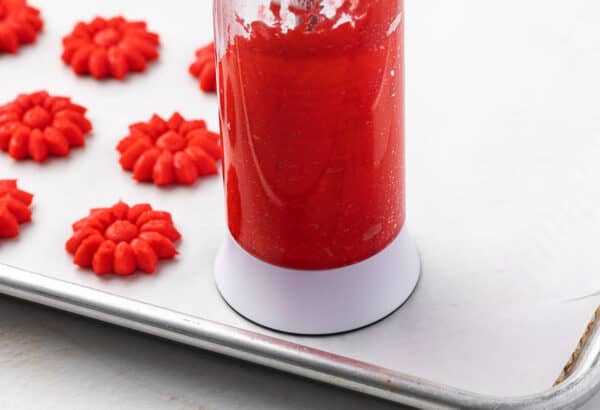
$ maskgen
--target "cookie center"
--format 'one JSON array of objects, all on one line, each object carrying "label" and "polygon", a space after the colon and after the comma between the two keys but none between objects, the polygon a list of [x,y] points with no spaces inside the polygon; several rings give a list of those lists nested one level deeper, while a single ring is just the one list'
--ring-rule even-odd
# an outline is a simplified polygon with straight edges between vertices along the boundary
[{"label": "cookie center", "polygon": [[95,34],[94,38],[94,42],[100,46],[108,47],[112,46],[118,43],[121,37],[118,31],[113,28],[107,28],[102,30]]},{"label": "cookie center", "polygon": [[176,152],[181,150],[185,148],[187,144],[185,138],[177,133],[173,131],[169,131],[158,138],[156,142],[156,146],[161,149],[165,149],[172,152]]},{"label": "cookie center", "polygon": [[49,112],[43,108],[38,106],[35,106],[26,112],[23,118],[23,122],[27,125],[32,128],[45,129],[50,123],[52,118]]},{"label": "cookie center", "polygon": [[108,227],[105,233],[105,238],[114,241],[115,243],[126,242],[130,242],[138,236],[138,230],[136,226],[130,222],[125,220],[120,220],[113,223],[112,225]]}]

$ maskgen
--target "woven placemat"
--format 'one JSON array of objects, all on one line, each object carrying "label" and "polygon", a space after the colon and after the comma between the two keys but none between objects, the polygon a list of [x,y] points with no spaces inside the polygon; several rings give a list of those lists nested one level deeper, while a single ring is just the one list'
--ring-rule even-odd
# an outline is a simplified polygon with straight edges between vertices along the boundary
[{"label": "woven placemat", "polygon": [[588,325],[585,332],[581,338],[575,350],[571,356],[568,362],[565,366],[561,374],[555,383],[555,386],[562,383],[569,378],[572,374],[585,346],[586,346],[591,335],[595,327],[600,325],[600,308],[599,306],[592,319]]}]

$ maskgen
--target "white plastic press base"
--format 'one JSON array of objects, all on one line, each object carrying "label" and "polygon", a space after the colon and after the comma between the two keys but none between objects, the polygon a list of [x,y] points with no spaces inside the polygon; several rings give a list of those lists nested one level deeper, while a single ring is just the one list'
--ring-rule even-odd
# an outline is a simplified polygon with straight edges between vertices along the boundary
[{"label": "white plastic press base", "polygon": [[220,250],[215,265],[215,277],[219,291],[228,304],[241,315],[258,324],[271,329],[288,333],[308,335],[320,335],[340,333],[358,329],[379,321],[398,309],[412,294],[419,280],[421,264],[416,245],[405,229],[394,242],[374,257],[354,265],[338,269],[315,271],[294,270],[278,267],[259,260],[242,249],[230,236]]}]

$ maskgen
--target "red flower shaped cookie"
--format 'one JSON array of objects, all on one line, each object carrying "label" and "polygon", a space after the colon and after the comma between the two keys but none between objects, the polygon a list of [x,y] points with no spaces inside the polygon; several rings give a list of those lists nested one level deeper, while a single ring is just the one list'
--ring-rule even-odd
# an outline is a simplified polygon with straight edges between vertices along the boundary
[{"label": "red flower shaped cookie", "polygon": [[97,17],[89,23],[79,22],[71,33],[63,39],[64,51],[62,55],[62,60],[71,67],[76,74],[85,75],[89,74],[98,79],[109,77],[124,79],[128,72],[145,72],[148,62],[156,60],[159,56],[158,48],[160,44],[160,40],[157,34],[148,31],[146,22],[140,21],[129,21],[122,17],[116,17],[108,19]]},{"label": "red flower shaped cookie", "polygon": [[86,108],[73,103],[69,98],[49,95],[45,90],[30,94],[21,94],[14,101],[0,107],[0,150],[5,151],[16,160],[24,160],[30,158],[42,163],[51,155],[62,157],[69,155],[71,148],[81,147],[85,145],[85,135],[91,131],[92,125],[85,116]]},{"label": "red flower shaped cookie", "polygon": [[89,215],[73,224],[73,234],[66,244],[66,250],[74,256],[73,263],[83,268],[92,268],[97,275],[104,275],[112,273],[123,276],[131,275],[138,270],[148,273],[155,273],[158,261],[162,259],[173,259],[178,253],[173,243],[182,237],[174,226],[170,212],[156,211],[148,204],[141,204],[130,207],[122,201],[109,208],[100,208],[91,210]]},{"label": "red flower shaped cookie", "polygon": [[28,5],[26,0],[0,0],[0,54],[5,52],[14,54],[22,44],[30,44],[36,42],[37,34],[43,29],[43,22],[40,16],[39,10]]},{"label": "red flower shaped cookie", "polygon": [[201,90],[207,92],[216,92],[217,89],[215,58],[215,47],[214,42],[208,45],[197,50],[195,54],[196,60],[190,65],[189,70],[190,74],[199,80],[199,85]]},{"label": "red flower shaped cookie", "polygon": [[117,149],[120,153],[120,163],[123,169],[133,172],[134,179],[140,182],[153,182],[158,186],[177,184],[190,185],[196,182],[199,177],[218,174],[218,167],[216,161],[222,158],[222,152],[219,135],[207,130],[205,121],[199,120],[185,120],[179,113],[175,113],[166,121],[157,115],[153,116],[150,121],[137,123],[130,126],[130,134],[119,142]]},{"label": "red flower shaped cookie", "polygon": [[33,195],[17,188],[17,180],[0,180],[0,238],[13,238],[19,235],[19,224],[25,223],[31,221],[32,212],[29,208],[33,199]]}]

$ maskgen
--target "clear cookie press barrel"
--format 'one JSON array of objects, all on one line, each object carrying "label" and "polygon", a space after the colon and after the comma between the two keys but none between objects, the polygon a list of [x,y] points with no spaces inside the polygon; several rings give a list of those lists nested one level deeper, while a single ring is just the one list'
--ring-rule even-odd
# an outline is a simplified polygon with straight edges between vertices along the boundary
[{"label": "clear cookie press barrel", "polygon": [[404,92],[403,0],[215,0],[215,19],[221,131],[223,136],[225,189],[229,235],[215,262],[215,278],[222,296],[240,315],[269,328],[297,334],[327,334],[353,330],[378,321],[400,307],[414,291],[421,270],[417,249],[405,229]]}]

